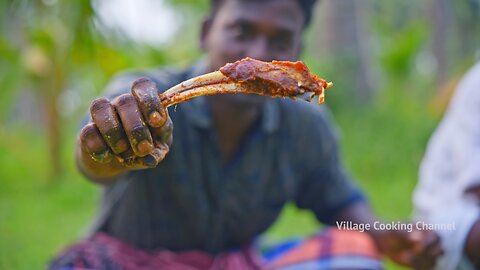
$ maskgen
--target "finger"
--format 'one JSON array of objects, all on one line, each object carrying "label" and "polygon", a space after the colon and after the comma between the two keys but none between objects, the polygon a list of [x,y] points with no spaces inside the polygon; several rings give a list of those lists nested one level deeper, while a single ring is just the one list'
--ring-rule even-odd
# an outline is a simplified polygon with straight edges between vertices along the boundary
[{"label": "finger", "polygon": [[426,234],[425,238],[425,242],[427,246],[434,245],[439,245],[441,241],[441,240],[437,233],[433,231],[428,231],[424,234]]},{"label": "finger", "polygon": [[390,258],[395,262],[403,266],[412,266],[414,261],[414,257],[412,253],[407,251],[403,251],[405,252],[397,252],[397,254],[391,256]]},{"label": "finger", "polygon": [[169,116],[167,119],[164,125],[160,128],[153,128],[151,129],[152,135],[154,142],[156,148],[160,145],[165,145],[170,146],[172,142],[173,138],[173,125],[172,121]]},{"label": "finger", "polygon": [[122,154],[116,157],[119,163],[125,167],[131,169],[138,169],[153,168],[157,166],[160,161],[164,159],[169,150],[168,146],[165,148],[154,148],[151,153],[143,157],[135,156],[132,150]]},{"label": "finger", "polygon": [[152,168],[157,166],[165,157],[169,151],[169,149],[168,145],[160,145],[160,146],[156,148],[148,155],[142,158],[143,165]]},{"label": "finger", "polygon": [[418,254],[422,252],[424,250],[425,246],[425,236],[421,233],[423,232],[416,230],[414,230],[410,232],[406,231],[402,231],[402,233],[404,241],[404,247],[409,249],[414,254]]},{"label": "finger", "polygon": [[416,270],[428,270],[433,269],[435,265],[435,261],[429,258],[427,259],[417,260],[416,259],[412,265],[412,268]]},{"label": "finger", "polygon": [[413,242],[421,242],[424,238],[424,236],[421,231],[418,230],[414,230],[410,232],[406,231],[404,231],[405,235],[407,235],[409,240]]},{"label": "finger", "polygon": [[424,254],[419,255],[414,258],[413,263],[412,265],[414,269],[422,270],[433,269],[434,265],[435,267],[437,257],[435,256],[430,256],[424,253]]},{"label": "finger", "polygon": [[428,256],[433,258],[437,258],[443,255],[444,254],[444,250],[441,244],[440,238],[437,236],[435,240],[430,243],[426,248],[426,252],[425,252]]},{"label": "finger", "polygon": [[436,233],[429,231],[413,231],[420,234],[419,238],[412,241],[414,244],[413,249],[416,255],[417,254],[421,254],[421,253],[425,254],[430,248],[435,246],[440,245],[440,239],[436,234]]},{"label": "finger", "polygon": [[147,78],[140,78],[133,83],[131,91],[133,96],[135,97],[138,103],[141,112],[144,118],[151,127],[156,128],[160,128],[165,124],[167,117],[166,111],[161,104],[156,85],[153,81]]},{"label": "finger", "polygon": [[429,249],[428,254],[430,256],[434,258],[437,258],[443,255],[444,254],[444,250],[441,245],[436,245]]},{"label": "finger", "polygon": [[97,127],[101,134],[104,140],[107,144],[113,151],[116,155],[117,154],[124,152],[129,148],[128,140],[113,106],[108,100],[104,98],[99,98],[101,99],[94,100],[91,105],[90,110],[93,121]]},{"label": "finger", "polygon": [[131,147],[136,155],[142,157],[150,153],[153,149],[153,143],[150,131],[144,122],[135,98],[130,94],[123,94],[115,99],[112,103],[116,110],[120,118],[122,125],[127,136],[129,140]]},{"label": "finger", "polygon": [[424,239],[423,241],[425,246],[423,250],[419,253],[417,253],[414,262],[415,269],[431,269],[434,267],[439,256],[443,255],[443,250],[440,243],[440,238],[433,232],[427,232],[423,234]]},{"label": "finger", "polygon": [[98,162],[105,163],[109,163],[112,159],[112,155],[108,147],[99,131],[94,123],[88,123],[80,132],[80,141],[82,149],[89,154],[92,159]]}]

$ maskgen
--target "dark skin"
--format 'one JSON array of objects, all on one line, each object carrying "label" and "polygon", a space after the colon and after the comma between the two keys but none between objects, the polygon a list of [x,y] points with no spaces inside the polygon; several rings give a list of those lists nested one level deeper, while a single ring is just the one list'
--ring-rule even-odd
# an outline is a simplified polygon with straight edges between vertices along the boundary
[{"label": "dark skin", "polygon": [[474,224],[471,229],[466,240],[465,245],[465,252],[475,267],[478,268],[480,267],[480,244],[478,239],[480,239],[480,219],[478,219]]},{"label": "dark skin", "polygon": [[[477,240],[480,239],[480,219],[477,219],[475,223],[473,224],[467,237],[465,241],[464,247],[464,251],[467,256],[471,262],[476,268],[480,268],[480,241]],[[469,196],[473,196],[480,200],[480,186],[475,186],[470,188],[465,191],[465,195]]]},{"label": "dark skin", "polygon": [[[91,106],[93,122],[86,125],[80,132],[77,150],[77,165],[87,177],[96,182],[106,184],[110,183],[128,171],[155,167],[167,153],[172,140],[172,126],[170,118],[159,102],[154,84],[148,80],[142,79],[133,83],[132,92],[118,97],[112,101],[101,99],[94,101]],[[301,51],[304,26],[304,16],[298,4],[294,0],[254,1],[239,2],[235,0],[226,0],[218,10],[214,17],[206,20],[202,27],[200,46],[206,52],[210,70],[215,70],[227,63],[246,57],[267,61],[282,60],[293,61],[298,59]],[[232,158],[238,149],[240,142],[259,115],[266,98],[254,95],[221,95],[207,97],[225,162]],[[381,232],[371,231],[372,236],[381,251],[398,263],[413,266],[417,260],[433,261],[437,254],[437,249],[427,252],[430,245],[437,247],[438,241],[425,242],[425,238],[403,232]],[[362,202],[348,207],[336,216],[335,220],[344,220],[359,223],[372,223],[376,220],[369,206]],[[119,162],[119,158],[131,160],[127,165]],[[152,162],[151,154],[158,158]]]},{"label": "dark skin", "polygon": [[[233,62],[248,56],[257,59],[265,61],[280,60],[292,61],[298,59],[301,48],[301,38],[303,30],[303,14],[293,1],[268,1],[260,6],[256,1],[248,2],[226,1],[218,11],[214,18],[208,19],[203,24],[200,43],[201,48],[205,50],[209,57],[209,66],[212,72],[228,62]],[[240,141],[258,116],[260,109],[265,101],[265,97],[253,95],[223,95],[208,97],[221,147],[223,151],[225,163],[231,158],[237,150]]]},{"label": "dark skin", "polygon": [[[128,171],[155,167],[158,163],[167,153],[172,141],[173,124],[166,111],[161,105],[155,84],[147,79],[139,79],[133,83],[131,93],[121,95],[110,101],[102,97],[92,102],[90,109],[92,121],[81,129],[77,145],[77,164],[80,170],[92,181],[104,184],[114,181],[122,174]],[[128,160],[128,162],[122,162],[118,160]],[[153,160],[153,156],[158,157]]]},{"label": "dark skin", "polygon": [[[371,230],[366,231],[371,235],[379,250],[393,261],[401,265],[410,267],[414,269],[433,269],[437,258],[443,254],[439,237],[432,231],[418,231],[414,229],[412,232],[397,230],[375,230],[373,225],[378,219],[374,215],[370,207],[364,203],[356,203],[346,208],[336,216],[335,221],[352,221],[356,223],[370,224]],[[329,225],[334,225],[333,222]]]},{"label": "dark skin", "polygon": [[[471,261],[476,268],[480,268],[480,240],[479,242],[480,236],[480,219],[478,219],[471,228],[469,233],[465,242],[465,253]],[[480,200],[480,185],[471,187],[465,191],[467,196],[472,196],[476,197],[479,202]]]}]

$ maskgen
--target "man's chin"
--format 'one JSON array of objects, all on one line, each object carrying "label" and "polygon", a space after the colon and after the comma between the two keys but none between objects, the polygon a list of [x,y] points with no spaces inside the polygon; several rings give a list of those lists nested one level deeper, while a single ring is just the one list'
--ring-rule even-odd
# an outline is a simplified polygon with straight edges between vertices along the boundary
[{"label": "man's chin", "polygon": [[252,94],[227,94],[223,95],[216,96],[216,98],[220,101],[236,107],[244,107],[248,108],[255,107],[261,107],[266,101],[268,97]]}]

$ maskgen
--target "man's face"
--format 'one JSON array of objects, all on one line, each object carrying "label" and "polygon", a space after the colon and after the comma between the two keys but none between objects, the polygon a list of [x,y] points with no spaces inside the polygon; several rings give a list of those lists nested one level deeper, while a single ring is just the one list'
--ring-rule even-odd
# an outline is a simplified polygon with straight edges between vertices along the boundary
[{"label": "man's face", "polygon": [[247,56],[253,58],[266,61],[277,60],[287,60],[292,61],[298,58],[300,51],[304,17],[297,3],[293,0],[255,1],[224,0],[226,1],[219,9],[215,17],[206,30],[202,39],[202,45],[209,55],[210,64],[212,69],[217,69],[227,63],[236,61]]},{"label": "man's face", "polygon": [[[295,0],[253,1],[225,0],[217,12],[216,16],[206,25],[202,35],[201,42],[202,48],[207,51],[210,70],[215,70],[229,62],[233,62],[247,56],[253,58],[265,61],[278,60],[285,60],[292,61],[297,60],[301,49],[301,38],[303,30],[304,15]],[[252,101],[258,97],[247,96]],[[238,100],[242,99],[239,95],[235,95]]]}]

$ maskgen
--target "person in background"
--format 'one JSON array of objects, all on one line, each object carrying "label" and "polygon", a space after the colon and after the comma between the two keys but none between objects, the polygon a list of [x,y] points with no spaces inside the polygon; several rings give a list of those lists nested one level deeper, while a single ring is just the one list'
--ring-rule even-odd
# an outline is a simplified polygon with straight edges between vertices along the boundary
[{"label": "person in background", "polygon": [[456,228],[437,230],[442,242],[445,253],[437,262],[437,269],[480,269],[480,124],[480,63],[477,63],[464,77],[458,86],[446,112],[441,122],[431,138],[421,165],[418,184],[414,193],[415,219],[435,224],[452,224]]},{"label": "person in background", "polygon": [[120,75],[110,83],[104,97],[93,101],[90,108],[91,119],[81,128],[76,149],[78,169],[88,178],[104,187],[103,199],[98,218],[87,238],[65,250],[50,264],[50,269],[337,269],[381,269],[379,250],[402,265],[414,265],[417,261],[436,257],[431,253],[420,254],[435,245],[435,241],[425,242],[422,235],[399,231],[369,231],[369,234],[331,229],[262,258],[253,241],[274,223],[286,203],[293,202],[299,207],[311,210],[322,224],[333,225],[338,221],[349,221],[360,224],[371,224],[377,220],[362,193],[346,172],[341,162],[336,138],[324,108],[311,103],[269,98],[255,95],[223,95],[195,98],[178,106],[177,111],[164,111],[157,94],[186,79],[217,69],[225,64],[248,56],[264,61],[279,60],[296,61],[301,53],[303,32],[310,22],[314,0],[213,0],[210,14],[202,24],[200,45],[206,54],[205,59],[185,71],[157,70]]}]

